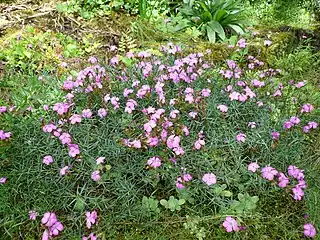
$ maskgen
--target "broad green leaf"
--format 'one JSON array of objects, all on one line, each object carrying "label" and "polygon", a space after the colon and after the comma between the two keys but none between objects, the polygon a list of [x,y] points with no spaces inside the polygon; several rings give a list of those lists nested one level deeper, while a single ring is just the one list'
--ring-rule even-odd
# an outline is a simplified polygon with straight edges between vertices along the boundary
[{"label": "broad green leaf", "polygon": [[209,25],[211,28],[212,29],[217,33],[218,33],[218,35],[223,41],[225,38],[225,33],[223,28],[220,23],[215,21],[211,21],[209,24]]},{"label": "broad green leaf", "polygon": [[243,28],[237,25],[232,24],[228,24],[229,29],[230,28],[238,34],[243,34],[244,32]]},{"label": "broad green leaf", "polygon": [[216,33],[211,27],[207,25],[206,27],[207,35],[209,42],[214,43],[216,42]]}]

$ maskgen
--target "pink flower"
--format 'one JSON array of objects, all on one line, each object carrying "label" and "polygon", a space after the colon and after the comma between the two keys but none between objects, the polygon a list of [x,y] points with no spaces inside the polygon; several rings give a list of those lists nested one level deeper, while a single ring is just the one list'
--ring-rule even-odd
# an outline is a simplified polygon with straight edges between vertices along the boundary
[{"label": "pink flower", "polygon": [[44,111],[48,111],[49,110],[49,106],[48,105],[44,105],[43,107]]},{"label": "pink flower", "polygon": [[54,161],[52,157],[53,156],[47,155],[49,156],[45,156],[43,159],[43,163],[47,165],[49,165]]},{"label": "pink flower", "polygon": [[187,182],[192,180],[192,176],[189,174],[185,174],[183,175],[183,179],[186,183]]},{"label": "pink flower", "polygon": [[255,79],[251,81],[251,84],[255,87],[256,87],[260,88],[266,85],[265,84],[263,81],[260,81],[256,79]]},{"label": "pink flower", "polygon": [[64,176],[69,168],[69,166],[66,166],[60,169],[60,175],[63,176]]},{"label": "pink flower", "polygon": [[97,238],[95,234],[93,233],[92,233],[87,237],[83,236],[82,239],[83,240],[90,240],[88,239],[93,240],[97,240]]},{"label": "pink flower", "polygon": [[63,89],[66,90],[72,90],[74,86],[74,82],[69,80],[66,80],[63,85]]},{"label": "pink flower", "polygon": [[312,129],[316,129],[318,127],[318,123],[314,122],[309,122],[308,125],[309,128]]},{"label": "pink flower", "polygon": [[45,240],[49,240],[49,234],[48,230],[45,230],[43,233],[42,238],[40,239]]},{"label": "pink flower", "polygon": [[172,135],[168,137],[167,142],[167,147],[171,149],[179,147],[180,141],[180,137],[178,136]]},{"label": "pink flower", "polygon": [[232,232],[232,231],[236,232],[239,231],[239,227],[237,222],[233,217],[227,216],[224,222],[223,221],[223,226],[224,226],[227,232]]},{"label": "pink flower", "polygon": [[293,177],[294,178],[298,180],[300,180],[304,179],[304,177],[303,170],[300,169],[295,166],[290,165],[288,168],[288,175]]},{"label": "pink flower", "polygon": [[194,145],[195,149],[200,150],[202,147],[203,146],[205,145],[205,141],[201,139],[198,139],[195,143]]},{"label": "pink flower", "polygon": [[134,148],[138,149],[141,148],[141,141],[139,140],[133,140],[131,143],[133,147]]},{"label": "pink flower", "polygon": [[71,124],[73,124],[80,123],[82,119],[82,117],[81,116],[77,114],[73,114],[69,119]]},{"label": "pink flower", "polygon": [[252,128],[256,128],[256,123],[254,122],[249,122],[248,125],[248,127]]},{"label": "pink flower", "polygon": [[207,173],[203,175],[202,180],[202,181],[208,185],[208,186],[212,185],[216,183],[216,176],[212,173]]},{"label": "pink flower", "polygon": [[53,132],[52,131],[57,129],[57,127],[53,124],[48,124],[43,126],[43,131],[49,133]]},{"label": "pink flower", "polygon": [[304,235],[307,237],[313,238],[316,236],[316,232],[317,233],[315,228],[313,224],[311,223],[306,223],[308,224],[304,224]]},{"label": "pink flower", "polygon": [[269,166],[265,166],[267,167],[262,168],[261,173],[262,173],[262,177],[269,180],[270,181],[272,181],[274,179],[274,175],[275,177],[278,173],[279,172],[275,169]]},{"label": "pink flower", "polygon": [[157,146],[159,142],[159,138],[156,136],[154,137],[149,137],[147,140],[147,142],[148,146],[152,147]]},{"label": "pink flower", "polygon": [[240,134],[236,135],[236,141],[239,142],[243,142],[244,143],[246,139],[246,135],[243,133],[238,133]]},{"label": "pink flower", "polygon": [[241,39],[237,42],[237,46],[240,48],[245,48],[247,44],[245,39]]},{"label": "pink flower", "polygon": [[144,125],[144,130],[148,133],[152,132],[152,130],[155,126],[156,128],[157,123],[156,125],[156,121],[152,120],[151,120],[145,124]]},{"label": "pink flower", "polygon": [[68,112],[70,105],[67,103],[56,103],[53,107],[53,111],[55,111],[59,114],[57,115],[63,115],[63,114]]},{"label": "pink flower", "polygon": [[288,185],[289,181],[289,180],[284,174],[280,172],[279,174],[278,172],[278,185],[279,187],[284,188]]},{"label": "pink flower", "polygon": [[197,114],[197,112],[190,112],[189,115],[191,118],[196,118]]},{"label": "pink flower", "polygon": [[123,96],[126,97],[128,97],[129,94],[133,93],[134,90],[132,89],[125,88],[123,92]]},{"label": "pink flower", "polygon": [[272,42],[273,41],[268,40],[264,40],[264,46],[268,46],[266,47],[271,46]]},{"label": "pink flower", "polygon": [[226,113],[228,111],[228,107],[225,105],[218,105],[217,108],[219,110],[222,112]]},{"label": "pink flower", "polygon": [[286,129],[290,129],[293,125],[293,123],[289,121],[285,121],[287,122],[284,122],[283,128]]},{"label": "pink flower", "polygon": [[204,89],[203,88],[201,93],[203,97],[209,97],[211,92],[211,90],[207,88]]},{"label": "pink flower", "polygon": [[1,177],[0,180],[0,184],[5,184],[7,180],[7,178],[5,177]]},{"label": "pink flower", "polygon": [[68,153],[70,157],[75,157],[80,154],[79,146],[76,144],[69,144],[69,151]]},{"label": "pink flower", "polygon": [[158,157],[153,157],[149,159],[148,158],[147,165],[148,165],[153,168],[157,168],[161,166],[161,159]]},{"label": "pink flower", "polygon": [[98,61],[96,57],[91,56],[90,58],[89,56],[88,62],[92,64],[96,64]]},{"label": "pink flower", "polygon": [[50,227],[50,233],[55,236],[59,235],[59,231],[60,233],[64,228],[64,227],[61,222],[57,221],[58,222],[55,222],[53,226]]},{"label": "pink flower", "polygon": [[302,199],[304,195],[304,194],[303,190],[299,187],[294,187],[296,188],[292,188],[293,196],[294,199],[299,201],[302,200]]},{"label": "pink flower", "polygon": [[231,101],[235,100],[239,100],[240,94],[237,92],[232,92],[229,96],[229,97]]},{"label": "pink flower", "polygon": [[3,113],[7,111],[7,107],[5,106],[0,106],[0,113]]},{"label": "pink flower", "polygon": [[29,219],[32,220],[36,220],[36,217],[40,214],[37,212],[32,210],[30,211],[29,212]]},{"label": "pink flower", "polygon": [[179,111],[180,110],[173,110],[171,111],[169,117],[170,115],[170,118],[174,119],[178,116],[176,115],[180,113]]},{"label": "pink flower", "polygon": [[89,109],[84,109],[82,112],[82,117],[87,118],[91,118],[92,116],[92,111]]},{"label": "pink flower", "polygon": [[300,88],[304,86],[305,86],[306,82],[307,81],[301,81],[303,82],[299,82],[296,84],[295,85],[296,88]]},{"label": "pink flower", "polygon": [[187,126],[183,126],[182,129],[183,133],[184,131],[185,136],[188,136],[189,134],[189,130]]},{"label": "pink flower", "polygon": [[89,211],[85,213],[87,214],[85,214],[86,216],[86,224],[88,229],[90,229],[92,225],[97,224],[97,213],[94,209],[94,211],[90,213]]},{"label": "pink flower", "polygon": [[300,119],[298,117],[294,116],[290,118],[290,122],[294,125],[296,125],[300,123]]},{"label": "pink flower", "polygon": [[302,106],[301,113],[305,113],[303,112],[308,113],[309,113],[313,111],[314,110],[314,106],[312,104],[306,103],[308,104],[305,104]]},{"label": "pink flower", "polygon": [[48,227],[51,227],[52,226],[58,221],[55,213],[50,212],[46,212],[41,220],[41,223]]},{"label": "pink flower", "polygon": [[96,163],[97,165],[100,164],[104,163],[105,157],[100,157],[96,159]]},{"label": "pink flower", "polygon": [[5,132],[2,130],[0,130],[0,140],[5,140],[11,137],[11,132]]},{"label": "pink flower", "polygon": [[63,145],[68,144],[70,144],[72,142],[71,135],[67,133],[62,133],[59,137],[59,139]]},{"label": "pink flower", "polygon": [[273,140],[279,140],[280,136],[280,133],[278,132],[272,132],[271,135]]},{"label": "pink flower", "polygon": [[104,118],[108,113],[106,109],[104,108],[100,108],[98,111],[98,115],[100,118]]},{"label": "pink flower", "polygon": [[280,90],[279,89],[275,91],[273,95],[275,97],[281,96],[282,94]]},{"label": "pink flower", "polygon": [[93,181],[99,181],[101,179],[100,172],[101,171],[97,170],[93,172],[92,171],[91,178]]},{"label": "pink flower", "polygon": [[252,164],[251,162],[248,166],[248,170],[252,172],[257,172],[255,171],[261,167],[257,164],[259,163],[254,162]]}]

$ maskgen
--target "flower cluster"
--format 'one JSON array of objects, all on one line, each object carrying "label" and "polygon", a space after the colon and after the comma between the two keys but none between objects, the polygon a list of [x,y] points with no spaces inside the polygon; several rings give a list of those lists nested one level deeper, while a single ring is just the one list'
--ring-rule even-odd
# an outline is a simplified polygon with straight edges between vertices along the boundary
[{"label": "flower cluster", "polygon": [[42,240],[47,240],[55,236],[57,236],[59,235],[62,230],[63,232],[64,227],[61,222],[59,222],[57,218],[55,213],[51,212],[48,212],[44,214],[42,220],[41,218],[41,222],[47,229],[46,228],[44,232],[43,231]]}]

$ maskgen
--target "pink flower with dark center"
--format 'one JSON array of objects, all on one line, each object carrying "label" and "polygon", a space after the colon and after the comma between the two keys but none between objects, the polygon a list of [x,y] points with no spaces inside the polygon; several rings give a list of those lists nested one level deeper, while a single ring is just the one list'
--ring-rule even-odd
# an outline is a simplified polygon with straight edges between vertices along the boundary
[{"label": "pink flower with dark center", "polygon": [[280,90],[279,89],[275,91],[273,95],[275,97],[281,96],[282,94]]},{"label": "pink flower with dark center", "polygon": [[173,148],[174,153],[179,156],[180,155],[184,155],[184,153],[185,153],[183,148],[179,146],[180,147]]},{"label": "pink flower with dark center", "polygon": [[246,135],[243,133],[238,133],[240,134],[236,135],[236,140],[237,142],[241,142],[244,143],[246,139]]},{"label": "pink flower with dark center", "polygon": [[304,235],[307,237],[313,238],[315,237],[317,233],[315,228],[313,224],[311,223],[306,223],[308,224],[304,224]]},{"label": "pink flower with dark center", "polygon": [[248,170],[255,173],[257,170],[258,169],[261,167],[257,164],[259,163],[254,162],[252,164],[251,162],[248,166]]},{"label": "pink flower with dark center", "polygon": [[49,164],[53,163],[54,160],[53,160],[52,156],[48,155],[49,156],[45,156],[43,159],[43,163],[47,165],[51,165]]},{"label": "pink flower with dark center", "polygon": [[90,229],[92,225],[97,224],[97,213],[95,210],[91,212],[87,211],[85,215],[86,215],[86,224],[88,229]]},{"label": "pink flower with dark center", "polygon": [[208,186],[212,185],[216,183],[216,178],[215,174],[211,173],[207,173],[203,175],[202,180],[202,181],[208,185]]},{"label": "pink flower with dark center", "polygon": [[302,200],[302,199],[304,195],[304,194],[303,190],[299,187],[294,187],[296,188],[292,188],[293,196],[294,199],[299,201]]},{"label": "pink flower with dark center", "polygon": [[217,109],[224,113],[226,113],[228,111],[228,107],[225,105],[219,105],[218,104]]},{"label": "pink flower with dark center", "polygon": [[82,119],[81,115],[75,114],[73,114],[69,119],[70,123],[73,124],[80,123]]},{"label": "pink flower with dark center", "polygon": [[93,172],[92,171],[91,178],[93,181],[99,181],[101,179],[100,172],[101,171],[97,170]]},{"label": "pink flower with dark center", "polygon": [[153,168],[157,168],[161,166],[161,159],[158,157],[153,157],[149,159],[148,158],[147,165],[148,165]]},{"label": "pink flower with dark center", "polygon": [[262,173],[262,177],[270,181],[272,181],[274,178],[278,173],[279,172],[275,169],[269,166],[265,166],[267,167],[262,168],[261,173]]},{"label": "pink flower with dark center", "polygon": [[224,222],[223,221],[223,226],[224,226],[227,232],[232,232],[232,231],[236,232],[240,230],[237,222],[233,217],[227,216]]},{"label": "pink flower with dark center", "polygon": [[302,106],[301,113],[305,113],[303,112],[308,113],[309,113],[313,111],[314,110],[314,106],[312,104],[306,103],[308,104],[305,104]]}]

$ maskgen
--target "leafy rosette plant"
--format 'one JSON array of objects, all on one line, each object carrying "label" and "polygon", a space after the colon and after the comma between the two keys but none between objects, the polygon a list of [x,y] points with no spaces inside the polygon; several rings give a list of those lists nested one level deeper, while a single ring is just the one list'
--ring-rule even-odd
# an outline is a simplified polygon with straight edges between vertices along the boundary
[{"label": "leafy rosette plant", "polygon": [[240,1],[236,0],[229,0],[225,1],[219,0],[185,0],[183,7],[179,10],[185,18],[189,19],[189,26],[196,26],[206,37],[210,42],[215,42],[219,39],[221,40],[225,40],[226,36],[234,34],[238,35],[244,33],[245,27],[248,23],[244,19],[241,13],[244,9],[241,6]]}]

